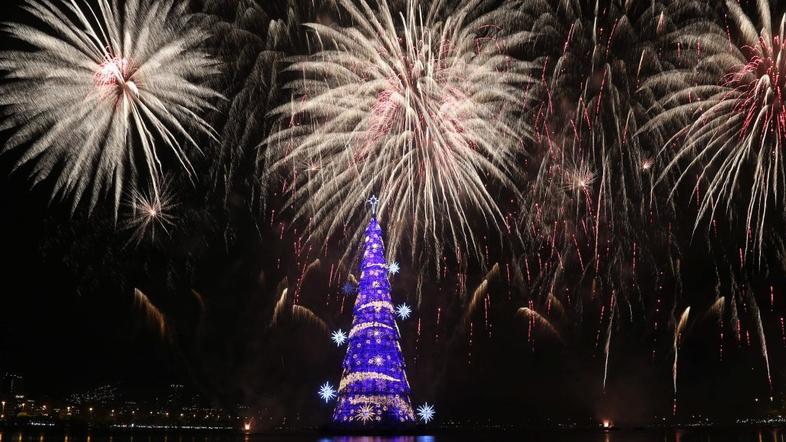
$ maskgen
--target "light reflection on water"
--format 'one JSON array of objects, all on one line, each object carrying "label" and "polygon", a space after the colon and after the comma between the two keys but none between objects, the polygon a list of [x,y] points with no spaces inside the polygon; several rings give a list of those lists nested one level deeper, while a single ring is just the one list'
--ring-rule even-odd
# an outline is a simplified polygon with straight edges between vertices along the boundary
[{"label": "light reflection on water", "polygon": [[169,432],[133,433],[66,433],[55,431],[27,430],[0,430],[0,442],[488,442],[508,441],[525,442],[786,442],[784,438],[785,430],[778,428],[728,428],[726,429],[695,429],[679,430],[663,429],[605,432],[597,431],[507,432],[459,432],[436,435],[402,436],[324,436],[313,434],[283,435],[248,435],[221,433],[180,433],[175,431]]},{"label": "light reflection on water", "polygon": [[421,436],[401,436],[379,437],[357,436],[344,436],[322,437],[318,439],[318,442],[436,442],[435,436],[427,435]]}]

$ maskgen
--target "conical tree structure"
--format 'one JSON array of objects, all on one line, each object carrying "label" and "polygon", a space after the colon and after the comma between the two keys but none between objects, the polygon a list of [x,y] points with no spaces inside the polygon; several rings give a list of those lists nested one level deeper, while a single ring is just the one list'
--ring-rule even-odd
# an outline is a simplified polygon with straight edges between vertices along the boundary
[{"label": "conical tree structure", "polygon": [[414,422],[414,416],[409,397],[410,389],[406,376],[405,367],[399,342],[400,336],[390,295],[390,286],[381,229],[375,217],[371,218],[364,236],[364,251],[360,267],[361,273],[356,301],[353,310],[353,324],[348,336],[348,347],[343,363],[343,375],[338,389],[337,402],[332,421],[341,425],[375,426],[393,426]]}]

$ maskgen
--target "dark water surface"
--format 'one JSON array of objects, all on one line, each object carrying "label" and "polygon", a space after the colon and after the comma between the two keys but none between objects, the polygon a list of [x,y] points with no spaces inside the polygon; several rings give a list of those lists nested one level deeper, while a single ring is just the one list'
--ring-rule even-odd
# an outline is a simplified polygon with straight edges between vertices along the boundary
[{"label": "dark water surface", "polygon": [[736,428],[728,429],[715,428],[711,429],[666,429],[603,431],[550,431],[527,432],[523,431],[509,432],[452,432],[447,434],[394,436],[325,436],[317,434],[279,435],[247,435],[223,433],[210,433],[206,434],[169,432],[133,433],[126,432],[93,434],[89,433],[65,434],[67,433],[36,430],[0,430],[0,442],[480,442],[491,441],[554,442],[764,442],[785,442],[786,429],[774,428]]}]

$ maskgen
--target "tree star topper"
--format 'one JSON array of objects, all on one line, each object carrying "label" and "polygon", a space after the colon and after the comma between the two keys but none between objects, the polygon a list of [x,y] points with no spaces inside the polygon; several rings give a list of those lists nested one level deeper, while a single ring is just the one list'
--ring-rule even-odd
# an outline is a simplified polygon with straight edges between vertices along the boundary
[{"label": "tree star topper", "polygon": [[379,199],[375,196],[377,195],[373,195],[369,198],[368,202],[371,206],[371,210],[372,216],[376,217],[377,206],[379,202]]}]

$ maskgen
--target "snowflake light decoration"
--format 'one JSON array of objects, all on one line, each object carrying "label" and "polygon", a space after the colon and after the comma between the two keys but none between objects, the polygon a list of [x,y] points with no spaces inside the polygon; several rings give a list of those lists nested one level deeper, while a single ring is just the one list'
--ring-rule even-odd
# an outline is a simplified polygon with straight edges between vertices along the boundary
[{"label": "snowflake light decoration", "polygon": [[364,423],[364,424],[374,419],[375,415],[374,410],[372,406],[367,404],[359,408],[355,417],[356,419]]},{"label": "snowflake light decoration", "polygon": [[335,390],[329,382],[325,382],[320,388],[318,394],[322,400],[323,400],[327,403],[335,397]]},{"label": "snowflake light decoration", "polygon": [[417,414],[420,419],[425,423],[429,423],[434,418],[435,412],[434,407],[427,403],[425,403],[417,408]]},{"label": "snowflake light decoration", "polygon": [[347,336],[344,331],[340,329],[335,331],[331,333],[331,340],[337,345],[335,346],[340,346],[344,344],[347,340]]},{"label": "snowflake light decoration", "polygon": [[405,320],[409,318],[412,312],[411,308],[405,303],[402,303],[396,307],[396,313],[399,318],[403,320]]},{"label": "snowflake light decoration", "polygon": [[388,273],[391,274],[395,275],[399,273],[400,269],[400,265],[395,261],[394,261],[388,265]]}]

